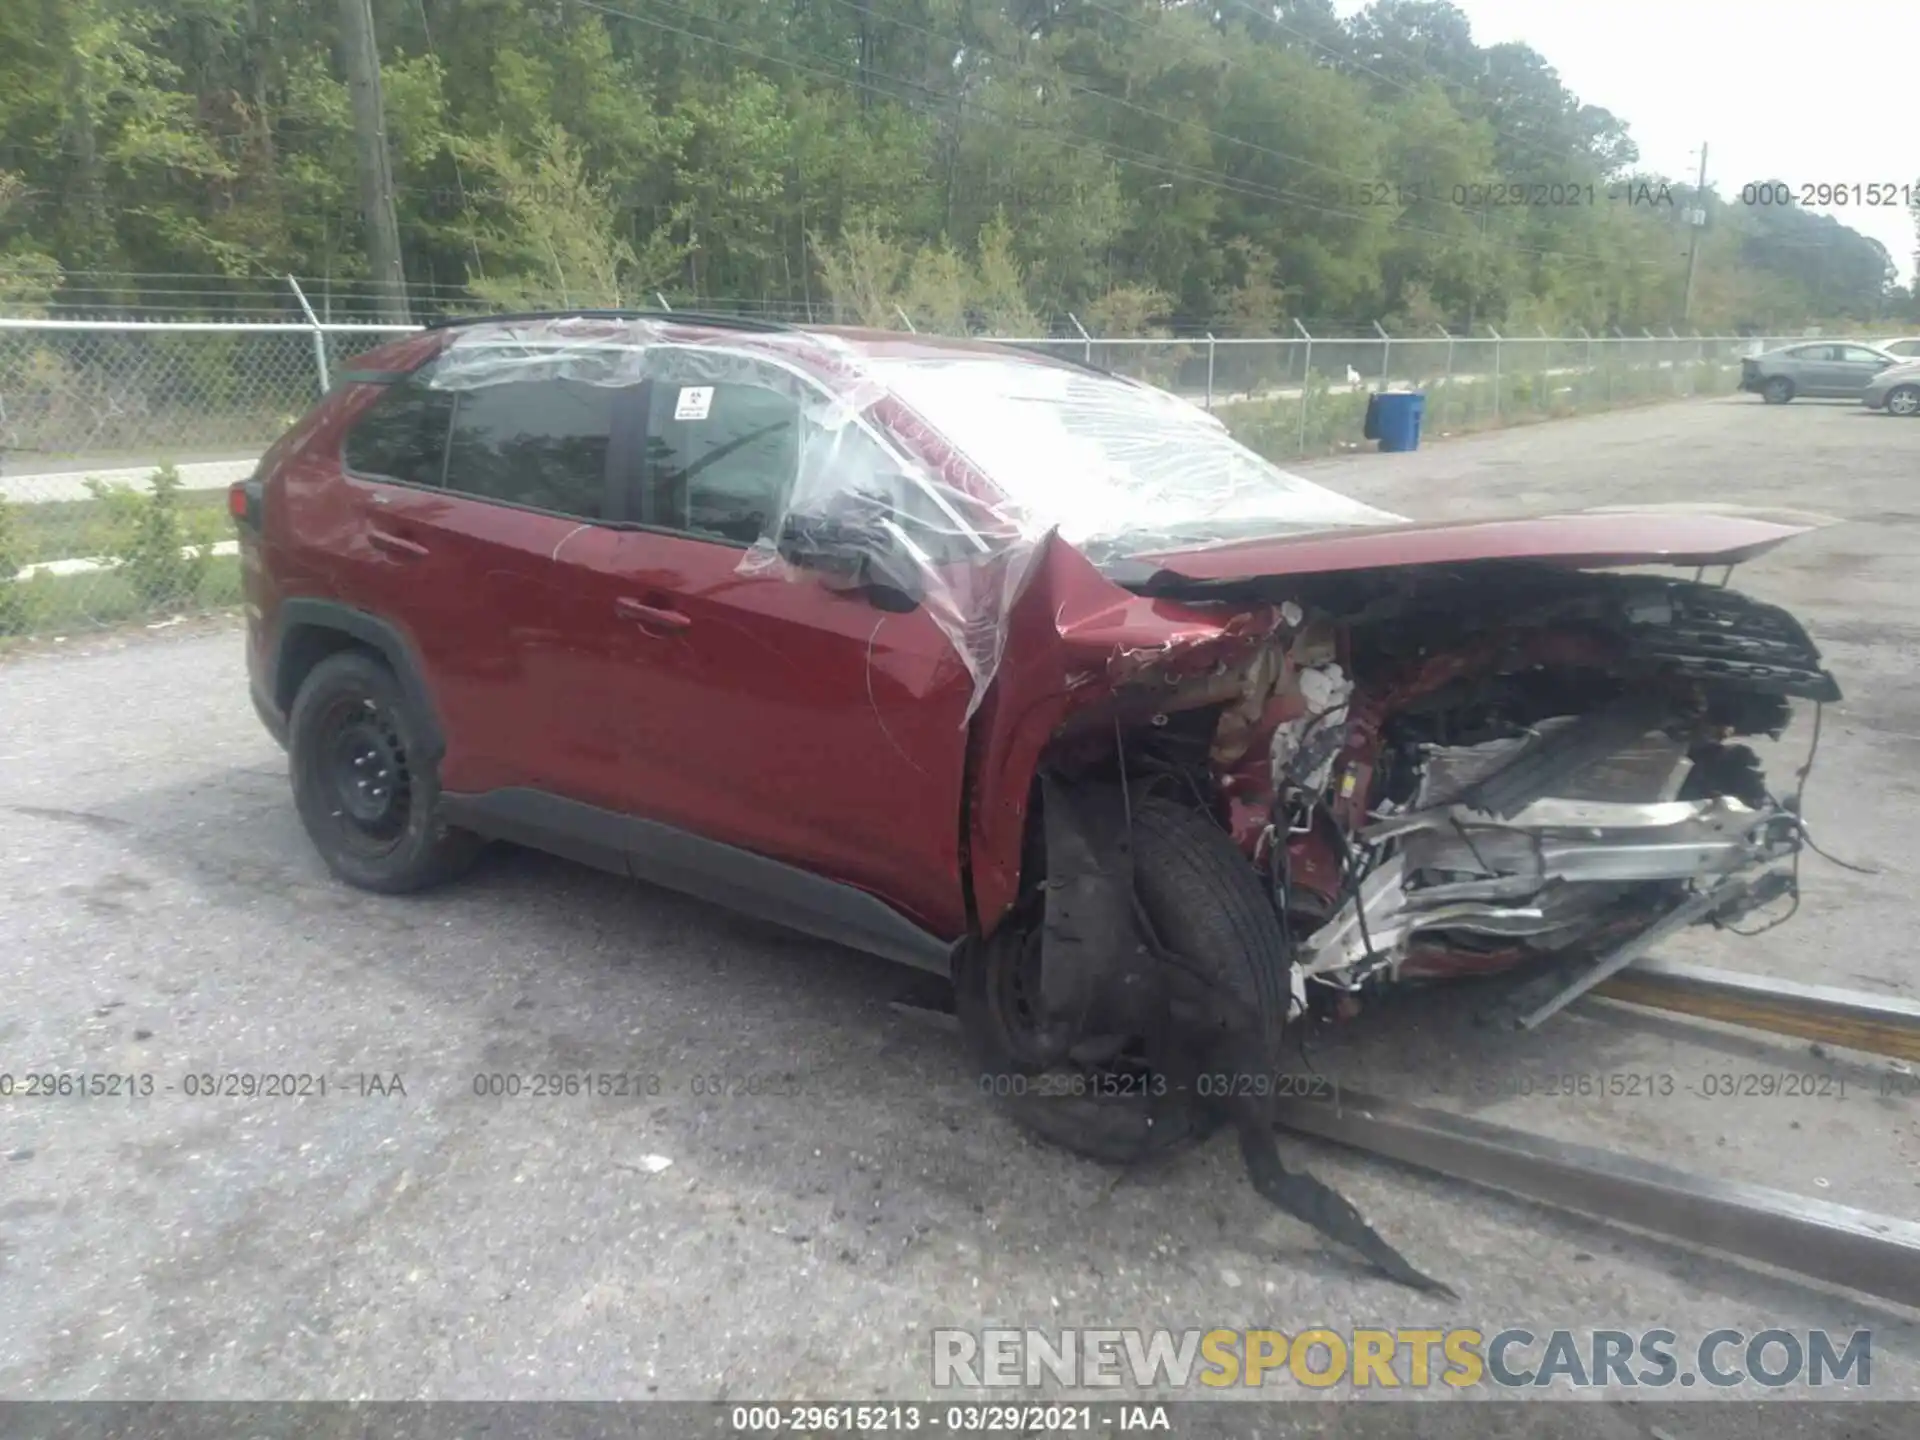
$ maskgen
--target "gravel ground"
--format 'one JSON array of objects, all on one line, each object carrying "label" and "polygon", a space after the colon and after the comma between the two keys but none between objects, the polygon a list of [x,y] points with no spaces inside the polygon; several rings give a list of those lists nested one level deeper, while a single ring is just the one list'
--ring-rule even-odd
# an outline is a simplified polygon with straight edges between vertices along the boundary
[{"label": "gravel ground", "polygon": [[[934,1326],[1481,1326],[1671,1328],[1690,1340],[1718,1327],[1874,1329],[1874,1394],[1920,1397],[1920,1333],[1905,1313],[1321,1146],[1296,1149],[1462,1299],[1414,1297],[1348,1261],[1255,1197],[1224,1143],[1127,1177],[1028,1142],[976,1094],[955,1038],[890,1010],[907,981],[888,965],[528,852],[502,851],[459,886],[405,900],[356,893],[330,881],[297,827],[281,755],[248,708],[237,630],[227,622],[46,646],[0,666],[0,1070],[152,1074],[149,1099],[0,1100],[0,1395],[18,1398],[671,1398],[925,1395]],[[1920,427],[1839,407],[1736,400],[1653,407],[1308,467],[1322,482],[1417,516],[1636,501],[1721,501],[1818,509],[1849,521],[1744,567],[1743,587],[1805,617],[1848,694],[1828,715],[1808,815],[1827,849],[1881,869],[1865,877],[1810,860],[1799,917],[1755,941],[1691,934],[1664,953],[1908,996],[1915,994],[1918,866],[1907,838],[1920,789]],[[1471,1001],[1445,996],[1383,1009],[1315,1053],[1323,1070],[1410,1098],[1906,1217],[1920,1211],[1920,1108],[1879,1092],[1887,1066],[1588,1004],[1527,1041],[1473,1030]],[[1624,1101],[1499,1097],[1531,1076],[1616,1072],[1814,1072],[1847,1082],[1846,1098]],[[553,1070],[654,1074],[662,1092],[640,1097],[478,1097],[475,1074]],[[332,1077],[325,1099],[190,1098],[189,1075],[264,1071]],[[699,1095],[701,1075],[780,1076],[774,1093]],[[1801,721],[1773,766],[1797,764],[1807,737]]]}]

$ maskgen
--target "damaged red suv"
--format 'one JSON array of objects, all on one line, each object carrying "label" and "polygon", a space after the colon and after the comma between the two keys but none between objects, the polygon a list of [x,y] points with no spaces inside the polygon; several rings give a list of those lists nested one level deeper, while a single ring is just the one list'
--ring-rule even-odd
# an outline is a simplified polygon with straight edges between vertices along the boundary
[{"label": "damaged red suv", "polygon": [[1592,511],[1491,522],[1412,524],[1275,469],[1187,401],[1069,362],[996,345],[670,314],[571,313],[447,324],[365,355],[234,491],[247,593],[252,698],[289,755],[298,813],[325,862],[347,883],[394,893],[452,878],[488,838],[504,838],[680,889],[951,978],[963,1031],[1019,1119],[1055,1141],[1118,1160],[1235,1124],[1261,1190],[1417,1281],[1338,1199],[1266,1154],[1254,1085],[1196,1083],[1200,1075],[1272,1074],[1282,1027],[1393,984],[1604,956],[1686,921],[1725,921],[1783,895],[1805,830],[1740,737],[1781,734],[1792,702],[1839,698],[1804,628],[1782,610],[1656,566],[1729,567],[1810,527],[1794,516]]}]

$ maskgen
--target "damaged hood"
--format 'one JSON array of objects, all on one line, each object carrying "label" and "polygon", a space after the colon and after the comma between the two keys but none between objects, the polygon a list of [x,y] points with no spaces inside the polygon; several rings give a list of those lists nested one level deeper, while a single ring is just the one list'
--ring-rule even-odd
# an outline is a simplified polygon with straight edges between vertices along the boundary
[{"label": "damaged hood", "polygon": [[1727,506],[1646,505],[1508,518],[1395,524],[1303,532],[1139,553],[1102,567],[1118,583],[1140,583],[1162,573],[1202,581],[1498,560],[1537,560],[1581,569],[1650,565],[1701,566],[1732,565],[1752,558],[1798,536],[1837,522],[1836,518],[1804,512]]}]

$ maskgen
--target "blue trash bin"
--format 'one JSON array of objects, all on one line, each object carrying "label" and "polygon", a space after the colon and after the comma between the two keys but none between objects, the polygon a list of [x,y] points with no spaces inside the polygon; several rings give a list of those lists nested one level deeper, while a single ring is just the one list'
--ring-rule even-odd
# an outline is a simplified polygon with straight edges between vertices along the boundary
[{"label": "blue trash bin", "polygon": [[1378,393],[1369,402],[1369,423],[1362,428],[1368,439],[1377,436],[1379,450],[1385,452],[1401,452],[1417,450],[1424,409],[1424,394],[1410,392]]}]

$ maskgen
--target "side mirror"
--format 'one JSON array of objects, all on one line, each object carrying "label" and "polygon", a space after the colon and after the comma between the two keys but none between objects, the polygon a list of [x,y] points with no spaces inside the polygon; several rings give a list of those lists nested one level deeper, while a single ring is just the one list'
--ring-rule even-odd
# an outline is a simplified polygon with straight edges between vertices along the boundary
[{"label": "side mirror", "polygon": [[917,608],[924,590],[914,560],[904,553],[894,533],[884,521],[886,509],[877,501],[850,495],[824,515],[789,513],[783,520],[775,548],[789,564],[821,575],[832,588],[860,592],[878,609],[903,614]]}]

